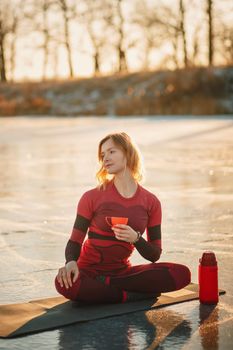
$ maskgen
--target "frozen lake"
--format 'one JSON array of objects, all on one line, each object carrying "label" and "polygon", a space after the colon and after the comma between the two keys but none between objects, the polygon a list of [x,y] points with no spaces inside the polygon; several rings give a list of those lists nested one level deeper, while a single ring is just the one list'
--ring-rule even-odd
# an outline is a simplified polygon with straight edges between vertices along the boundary
[{"label": "frozen lake", "polygon": [[[78,200],[83,192],[95,186],[95,173],[98,167],[97,160],[97,147],[99,140],[109,132],[125,131],[136,141],[143,155],[146,175],[143,185],[156,194],[161,200],[163,211],[163,253],[160,261],[171,261],[187,264],[192,271],[192,282],[197,282],[198,261],[204,250],[213,250],[217,257],[219,268],[219,286],[227,291],[206,321],[202,322],[202,310],[197,301],[169,307],[151,312],[140,312],[130,315],[75,325],[61,329],[11,340],[0,340],[0,349],[113,349],[165,349],[231,349],[233,341],[233,130],[233,117],[205,118],[184,117],[114,118],[49,118],[21,118],[0,118],[0,304],[11,303],[57,295],[53,282],[57,270],[64,262],[64,248],[72,229]],[[135,252],[132,259],[137,264],[146,261]],[[165,325],[161,319],[168,321]]]}]

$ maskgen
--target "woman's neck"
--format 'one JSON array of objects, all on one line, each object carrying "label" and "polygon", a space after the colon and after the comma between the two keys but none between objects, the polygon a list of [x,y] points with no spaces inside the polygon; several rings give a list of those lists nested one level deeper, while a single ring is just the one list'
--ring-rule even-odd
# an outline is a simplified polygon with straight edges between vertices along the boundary
[{"label": "woman's neck", "polygon": [[113,181],[119,193],[124,197],[128,198],[132,197],[135,193],[137,189],[138,184],[137,183],[131,174],[132,173],[126,172],[125,171],[124,175],[116,174],[114,177]]}]

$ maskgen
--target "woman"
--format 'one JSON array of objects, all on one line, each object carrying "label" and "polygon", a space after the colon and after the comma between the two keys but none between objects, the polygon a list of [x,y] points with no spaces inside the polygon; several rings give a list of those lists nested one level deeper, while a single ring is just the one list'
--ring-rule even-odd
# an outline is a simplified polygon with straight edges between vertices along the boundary
[{"label": "woman", "polygon": [[[186,266],[173,263],[155,263],[161,256],[161,205],[158,198],[139,184],[142,177],[141,172],[141,163],[139,153],[128,135],[124,132],[107,135],[99,144],[98,153],[100,169],[96,175],[100,185],[84,193],[78,204],[77,214],[72,233],[65,250],[66,262],[59,270],[55,280],[55,284],[57,291],[68,299],[91,303],[115,303],[141,299],[157,295],[161,293],[181,289],[190,283],[190,271]],[[135,248],[146,259],[152,263],[136,266],[130,266],[129,257]],[[128,223],[111,225],[111,217],[128,217]],[[143,238],[143,234],[146,229],[147,240]],[[88,238],[84,241],[88,230]]]}]

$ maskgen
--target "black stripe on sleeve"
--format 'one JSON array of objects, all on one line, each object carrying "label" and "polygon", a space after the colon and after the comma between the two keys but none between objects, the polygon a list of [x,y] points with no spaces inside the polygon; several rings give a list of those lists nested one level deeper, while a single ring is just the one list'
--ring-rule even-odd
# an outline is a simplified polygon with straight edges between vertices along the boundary
[{"label": "black stripe on sleeve", "polygon": [[150,241],[157,240],[161,240],[161,225],[155,225],[157,226],[149,227],[147,228],[148,234],[148,238],[149,236]]},{"label": "black stripe on sleeve", "polygon": [[76,218],[73,229],[74,228],[78,230],[80,230],[86,233],[90,223],[90,220],[78,214],[77,214]]},{"label": "black stripe on sleeve", "polygon": [[81,248],[81,244],[78,243],[70,240],[67,243],[65,250],[65,254],[66,262],[67,263],[70,261],[77,261],[78,257],[79,259]]},{"label": "black stripe on sleeve", "polygon": [[151,245],[153,244],[147,241],[141,236],[140,236],[139,240],[134,244],[139,253],[146,259],[152,262],[154,262],[158,260],[160,256],[161,251],[159,247],[155,247]]}]

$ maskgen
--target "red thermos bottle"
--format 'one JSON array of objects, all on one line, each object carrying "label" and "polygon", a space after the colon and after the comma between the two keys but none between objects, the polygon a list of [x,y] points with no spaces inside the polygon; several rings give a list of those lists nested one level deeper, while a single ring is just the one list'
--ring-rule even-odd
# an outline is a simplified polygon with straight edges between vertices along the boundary
[{"label": "red thermos bottle", "polygon": [[201,303],[206,304],[214,304],[218,303],[219,296],[218,291],[218,270],[217,261],[214,253],[210,251],[207,251],[203,253],[202,258],[198,261],[200,262],[199,267],[198,275],[199,283],[199,299]]}]

